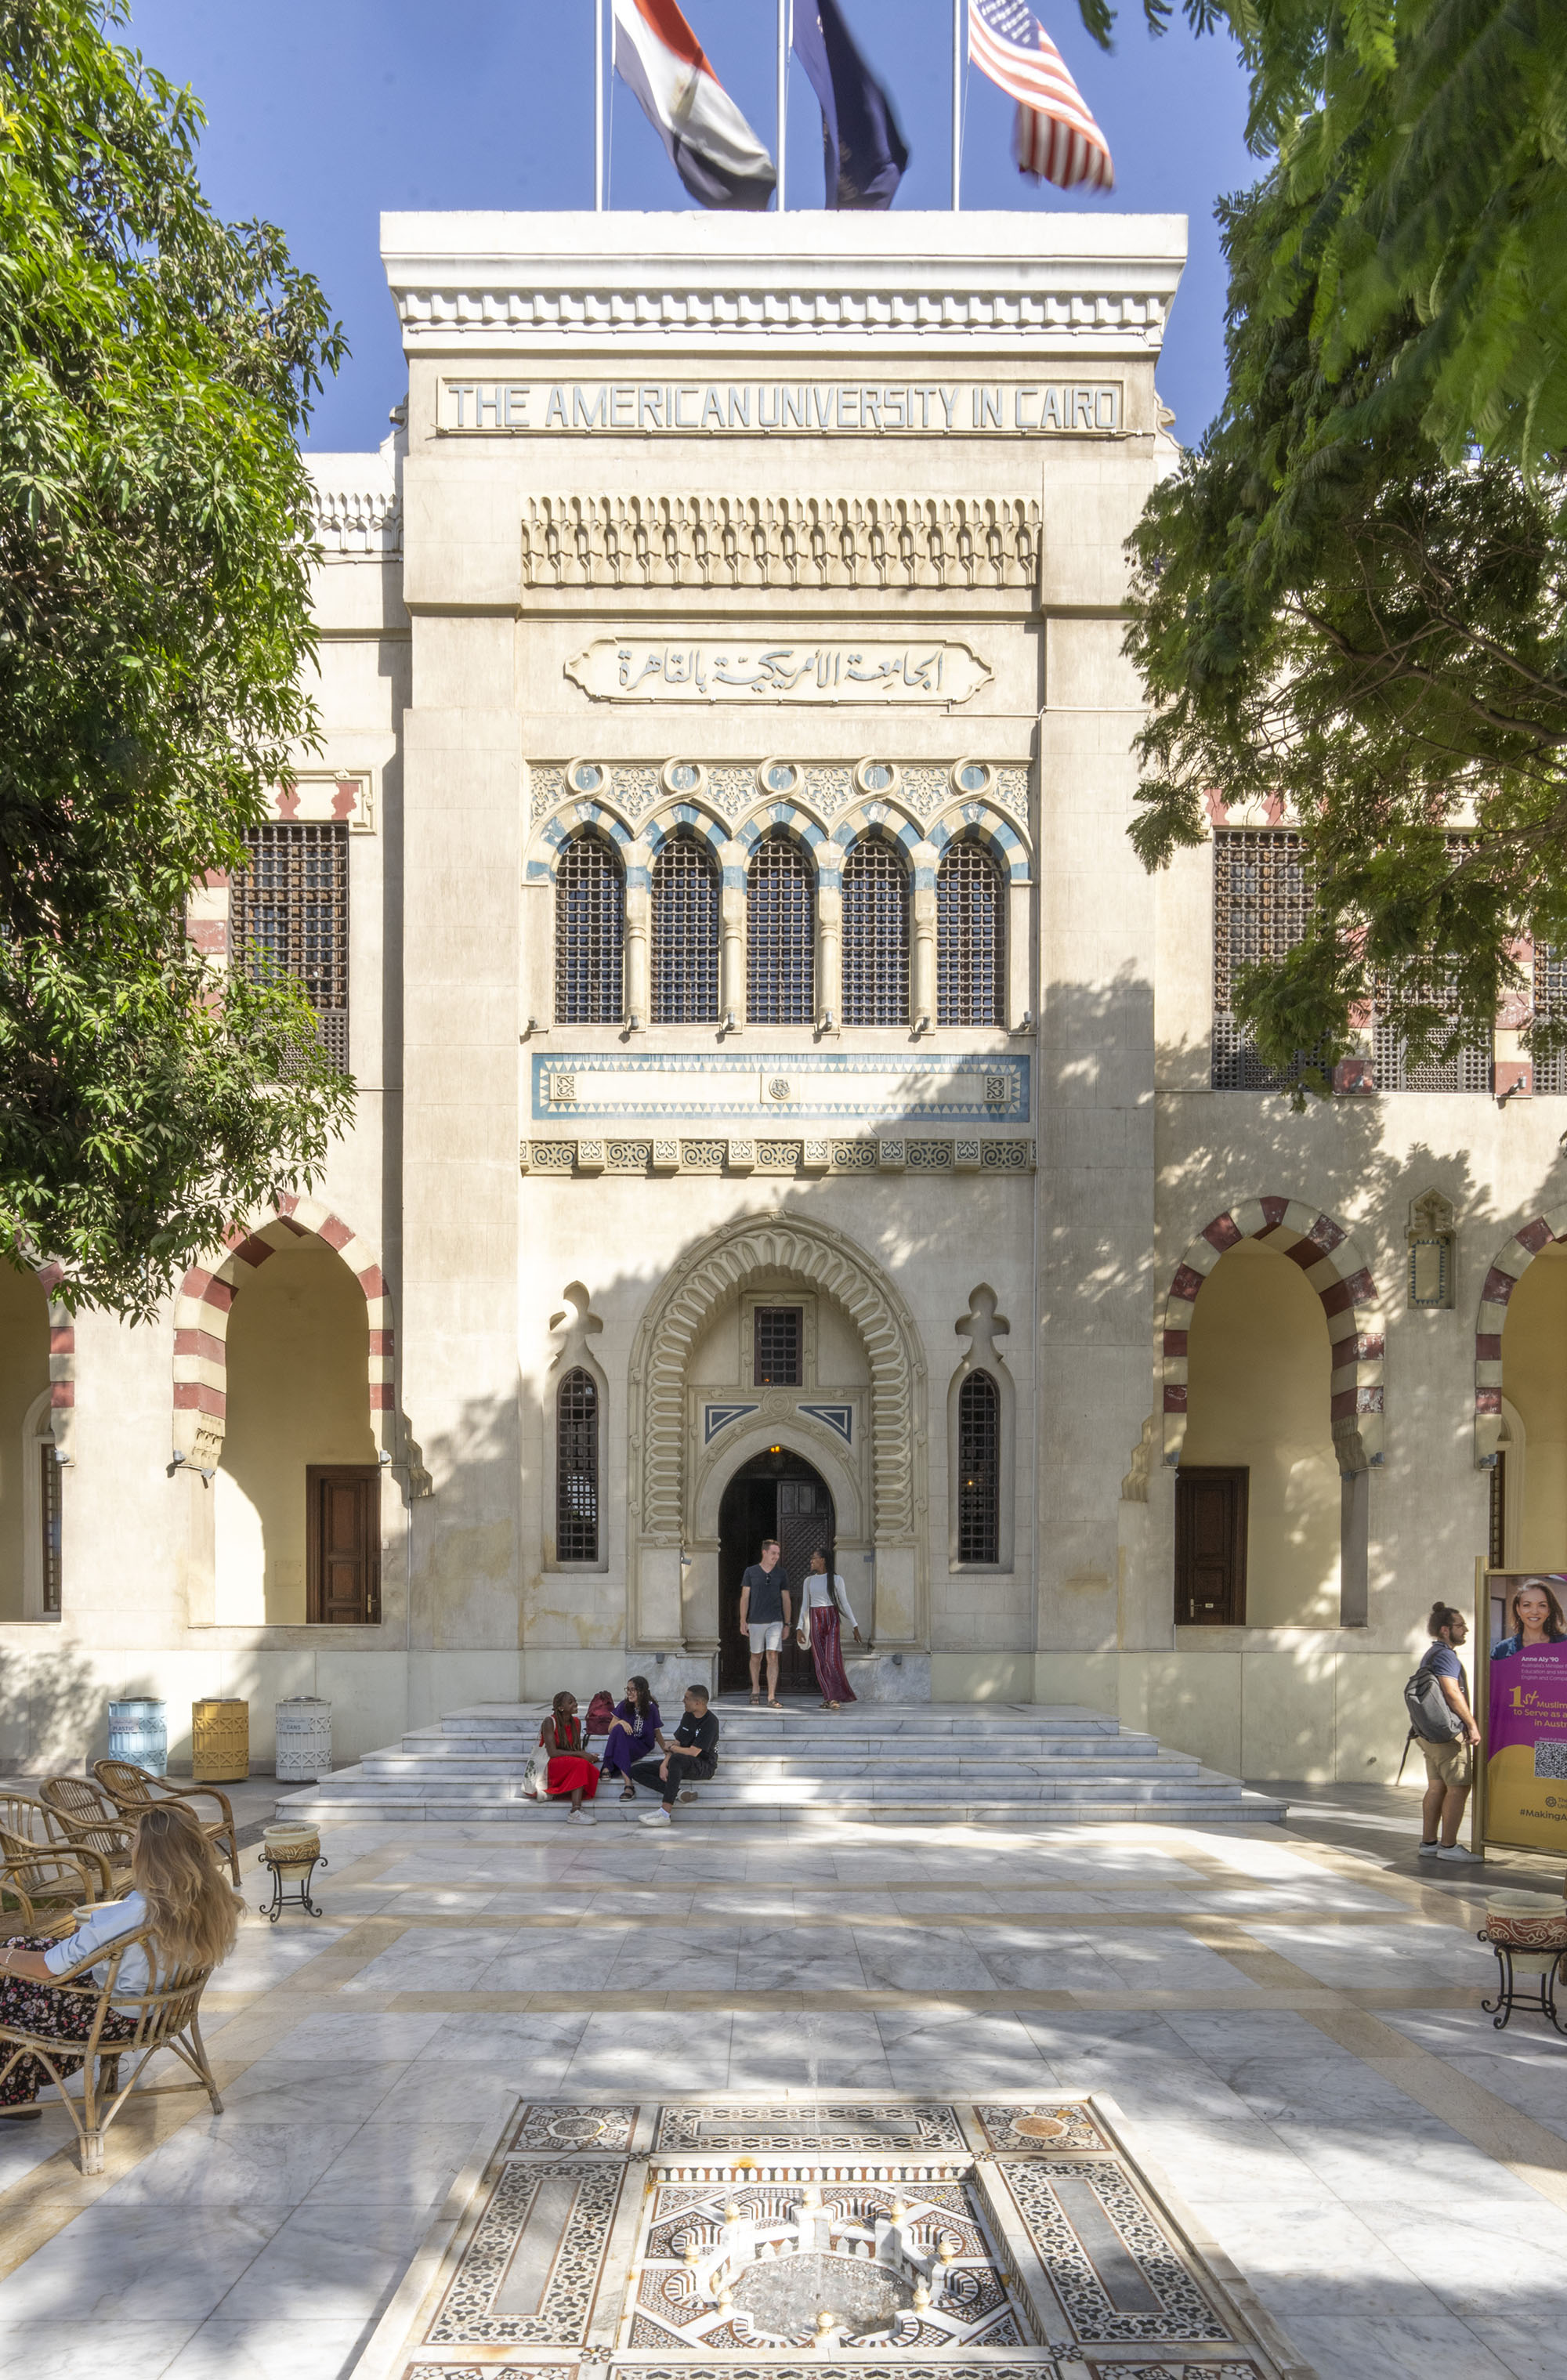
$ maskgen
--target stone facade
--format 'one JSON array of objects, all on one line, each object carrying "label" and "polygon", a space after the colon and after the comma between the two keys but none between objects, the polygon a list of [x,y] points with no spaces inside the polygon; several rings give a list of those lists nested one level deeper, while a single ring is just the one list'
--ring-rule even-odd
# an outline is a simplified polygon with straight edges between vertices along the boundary
[{"label": "stone facade", "polygon": [[[876,1667],[868,1692],[1095,1704],[1247,1775],[1386,1775],[1403,1734],[1400,1686],[1432,1593],[1466,1601],[1488,1541],[1491,1459],[1512,1448],[1503,1503],[1515,1560],[1567,1561],[1567,1403],[1545,1305],[1505,1354],[1512,1288],[1565,1228],[1557,1098],[1355,1089],[1297,1117],[1281,1092],[1214,1090],[1213,849],[1147,878],[1128,845],[1140,690],[1121,651],[1124,538],[1174,455],[1154,377],[1185,245],[1178,218],[1051,216],[388,216],[383,244],[409,364],[408,397],[381,454],[311,457],[319,497],[322,747],[277,797],[280,825],[318,820],[347,836],[348,1056],[359,1111],[320,1184],[197,1269],[155,1330],[18,1306],[19,1457],[0,1480],[25,1555],[42,1410],[61,1464],[58,1617],[22,1555],[0,1629],[0,1758],[30,1767],[101,1749],[108,1695],[164,1694],[176,1754],[195,1694],[246,1694],[261,1762],[279,1695],[328,1695],[339,1761],[460,1704],[721,1672],[736,1550],[735,1474],[809,1471]],[[1182,1459],[1251,1474],[1250,1624],[1184,1624],[1174,1593]],[[844,870],[866,835],[890,849],[907,889],[907,1017],[865,1026],[847,1015]],[[562,856],[585,833],[606,847],[624,896],[619,1014],[570,1022],[556,988]],[[755,1022],[747,883],[768,836],[802,854],[811,908],[809,999],[800,1022]],[[661,853],[693,844],[718,887],[715,1014],[674,1024],[653,909]],[[992,866],[1005,944],[989,1024],[950,1024],[942,865],[973,843]],[[306,1465],[370,1480],[381,1546],[373,1616],[344,1621],[304,1511]],[[1278,1330],[1223,1323],[1204,1285],[1243,1260],[1278,1298]],[[567,1538],[562,1500],[591,1414],[594,1529]],[[763,1378],[756,1315],[797,1316],[796,1372]],[[213,886],[192,905],[192,931],[225,963],[228,892]],[[322,1352],[323,1249],[343,1270],[334,1349]],[[992,1509],[971,1527],[978,1410]],[[1517,1077],[1514,1018],[1495,1050],[1497,1086]]]}]

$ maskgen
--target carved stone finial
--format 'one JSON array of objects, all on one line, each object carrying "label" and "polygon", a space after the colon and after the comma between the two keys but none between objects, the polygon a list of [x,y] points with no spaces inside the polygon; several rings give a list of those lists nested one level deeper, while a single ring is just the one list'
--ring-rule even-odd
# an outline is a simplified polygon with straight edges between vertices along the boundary
[{"label": "carved stone finial", "polygon": [[1010,1334],[1010,1320],[998,1312],[996,1293],[983,1282],[971,1291],[968,1312],[954,1324],[955,1333],[968,1337],[971,1344],[965,1361],[966,1368],[997,1368],[1004,1363],[1003,1355],[994,1343],[995,1336]]},{"label": "carved stone finial", "polygon": [[582,1282],[575,1281],[566,1285],[563,1293],[567,1305],[550,1318],[550,1330],[562,1332],[562,1343],[550,1367],[571,1369],[582,1359],[589,1337],[601,1332],[603,1327],[601,1319],[589,1311],[589,1293]]}]

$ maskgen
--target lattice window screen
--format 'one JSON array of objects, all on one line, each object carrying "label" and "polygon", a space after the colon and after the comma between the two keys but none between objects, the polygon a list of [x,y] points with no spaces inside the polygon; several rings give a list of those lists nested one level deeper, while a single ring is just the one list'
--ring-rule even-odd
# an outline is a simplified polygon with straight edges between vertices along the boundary
[{"label": "lattice window screen", "polygon": [[747,877],[747,1015],[751,1022],[773,1024],[809,1024],[814,1015],[814,900],[811,872],[804,853],[787,835],[776,832],[764,838],[755,849]]},{"label": "lattice window screen", "polygon": [[599,1404],[597,1386],[590,1374],[579,1367],[567,1373],[557,1392],[557,1468],[556,1560],[560,1561],[596,1561],[599,1558]]},{"label": "lattice window screen", "polygon": [[[1494,1048],[1490,1031],[1463,1044],[1448,1057],[1416,1065],[1411,1062],[1398,1033],[1380,1013],[1395,989],[1407,1000],[1413,997],[1448,1014],[1456,1015],[1450,974],[1439,964],[1417,959],[1403,964],[1395,978],[1391,970],[1378,970],[1372,978],[1372,1036],[1375,1080],[1378,1091],[1399,1092],[1489,1093],[1492,1086]],[[1471,848],[1472,838],[1453,834],[1447,839],[1454,864]]]},{"label": "lattice window screen", "polygon": [[906,1024],[909,1014],[909,878],[894,845],[869,834],[858,839],[849,850],[843,872],[843,991],[844,1022],[852,1026]]},{"label": "lattice window screen", "polygon": [[48,1441],[36,1448],[40,1463],[42,1549],[42,1609],[46,1617],[59,1617],[62,1611],[62,1470],[54,1442]]},{"label": "lattice window screen", "polygon": [[995,1382],[986,1371],[978,1370],[968,1373],[959,1391],[958,1437],[958,1559],[962,1561],[994,1562],[999,1560],[1000,1484],[1000,1397]]},{"label": "lattice window screen", "polygon": [[[1533,972],[1533,1003],[1536,1016],[1555,1021],[1567,1016],[1567,949],[1545,944],[1536,944]],[[1535,1061],[1534,1087],[1536,1094],[1549,1095],[1567,1093],[1567,1050],[1560,1050]]]},{"label": "lattice window screen", "polygon": [[623,1013],[624,878],[617,856],[597,836],[583,834],[565,842],[557,857],[555,901],[555,1021],[563,1023],[619,1022]]},{"label": "lattice window screen", "polygon": [[801,1385],[803,1381],[803,1313],[801,1307],[756,1307],[753,1317],[753,1385]]},{"label": "lattice window screen", "polygon": [[653,1023],[676,1024],[717,1021],[719,1011],[720,895],[717,871],[705,849],[693,839],[680,837],[665,842],[658,855],[652,873],[651,1010]]},{"label": "lattice window screen", "polygon": [[1218,1090],[1269,1090],[1288,1088],[1298,1076],[1300,1065],[1282,1071],[1267,1066],[1232,1011],[1235,978],[1246,965],[1281,959],[1303,939],[1311,912],[1312,895],[1299,833],[1287,830],[1219,829],[1214,834],[1214,952],[1212,1085]]},{"label": "lattice window screen", "polygon": [[986,848],[967,839],[950,842],[942,856],[937,878],[937,940],[938,1023],[952,1026],[996,1026],[1004,1021],[1004,955],[1003,891],[1000,871]]},{"label": "lattice window screen", "polygon": [[348,831],[346,821],[315,823],[285,822],[245,830],[244,840],[252,856],[249,866],[233,876],[230,893],[230,945],[233,964],[256,981],[272,971],[290,973],[300,981],[316,1010],[323,1045],[334,1062],[346,1072],[348,1062]]}]

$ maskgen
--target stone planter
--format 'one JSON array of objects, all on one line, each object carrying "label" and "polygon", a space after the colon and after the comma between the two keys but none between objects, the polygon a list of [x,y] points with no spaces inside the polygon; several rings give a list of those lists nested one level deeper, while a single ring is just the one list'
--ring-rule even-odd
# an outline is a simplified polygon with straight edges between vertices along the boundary
[{"label": "stone planter", "polygon": [[279,1701],[275,1706],[275,1774],[280,1781],[310,1782],[332,1774],[332,1704],[316,1696],[295,1696]]},{"label": "stone planter", "polygon": [[161,1778],[166,1774],[167,1734],[164,1702],[149,1698],[134,1698],[109,1701],[108,1757],[128,1762]]}]

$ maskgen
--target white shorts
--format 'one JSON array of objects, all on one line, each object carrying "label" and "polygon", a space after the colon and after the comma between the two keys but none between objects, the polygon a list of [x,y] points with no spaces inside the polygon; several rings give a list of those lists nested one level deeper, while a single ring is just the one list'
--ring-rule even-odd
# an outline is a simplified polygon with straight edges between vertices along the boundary
[{"label": "white shorts", "polygon": [[747,1629],[752,1657],[767,1652],[779,1652],[782,1648],[784,1631],[783,1621],[749,1625]]}]

